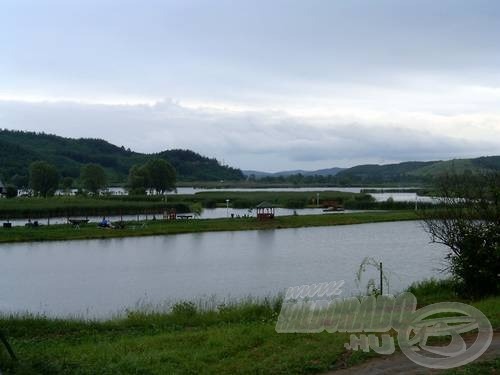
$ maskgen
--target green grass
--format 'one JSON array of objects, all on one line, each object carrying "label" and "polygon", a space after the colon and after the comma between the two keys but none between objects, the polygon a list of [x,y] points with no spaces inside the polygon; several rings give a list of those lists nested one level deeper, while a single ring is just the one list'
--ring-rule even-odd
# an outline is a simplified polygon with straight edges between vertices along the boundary
[{"label": "green grass", "polygon": [[[158,213],[164,211],[166,206],[163,200],[158,197],[150,198],[142,196],[140,200],[117,198],[108,197],[96,198],[77,197],[28,198],[0,199],[0,219],[28,218],[66,217],[77,216],[90,216],[130,214]],[[189,212],[189,204],[182,202],[172,203],[168,205],[173,206],[180,212]]]},{"label": "green grass", "polygon": [[436,278],[412,284],[407,290],[416,296],[419,306],[423,306],[444,301],[449,302],[460,302],[473,305],[483,312],[490,320],[493,327],[500,328],[500,297],[492,297],[486,298],[476,301],[461,298],[455,293],[452,281],[448,279],[436,280]]},{"label": "green grass", "polygon": [[328,370],[341,356],[347,335],[312,334],[304,335],[284,335],[276,333],[274,327],[280,305],[272,301],[266,300],[258,302],[248,302],[221,308],[219,312],[205,311],[191,313],[187,316],[175,313],[153,314],[130,313],[127,318],[100,322],[65,321],[36,317],[17,317],[0,319],[0,326],[7,331],[20,360],[17,364],[8,359],[6,353],[0,353],[0,363],[5,363],[2,369],[8,373],[77,374],[113,374],[218,373],[222,374],[243,373],[312,373]]},{"label": "green grass", "polygon": [[416,220],[417,216],[414,211],[391,211],[387,212],[372,212],[293,216],[280,216],[272,220],[260,221],[254,218],[177,220],[169,221],[160,220],[147,222],[144,226],[140,223],[130,221],[124,229],[102,229],[93,224],[82,225],[78,230],[69,225],[53,225],[34,228],[20,227],[15,227],[8,229],[0,228],[0,243],[36,241],[96,239],[123,237],[128,237],[190,233],[213,231],[228,231],[273,229],[307,227],[339,225],[408,220]]},{"label": "green grass", "polygon": [[[0,327],[7,333],[19,359],[17,363],[10,360],[4,350],[0,346],[0,367],[5,373],[26,374],[159,374],[172,373],[246,374],[265,373],[274,374],[293,373],[297,374],[320,373],[335,368],[354,365],[374,355],[361,352],[348,353],[343,346],[348,340],[348,334],[277,334],[274,327],[280,308],[280,298],[269,298],[258,300],[247,300],[220,306],[218,310],[201,310],[190,303],[180,302],[169,312],[129,312],[127,317],[101,321],[62,320],[36,316],[22,316],[0,317]],[[500,297],[473,302],[491,321],[494,327],[499,328]],[[434,296],[436,281],[430,281],[414,286],[411,290],[418,296],[430,301],[445,295]],[[464,374],[478,374],[485,369],[498,368],[498,360],[484,363],[475,363],[451,373]]]},{"label": "green grass", "polygon": [[462,367],[446,371],[445,375],[469,375],[496,374],[500,374],[500,357],[493,360],[486,361],[473,363]]}]

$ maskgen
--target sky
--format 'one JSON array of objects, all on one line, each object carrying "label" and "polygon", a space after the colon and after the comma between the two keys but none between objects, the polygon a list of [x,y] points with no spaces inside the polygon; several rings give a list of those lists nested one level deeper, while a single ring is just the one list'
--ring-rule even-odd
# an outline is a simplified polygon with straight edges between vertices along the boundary
[{"label": "sky", "polygon": [[181,0],[0,0],[0,128],[40,131],[64,136],[101,138],[137,151],[150,153],[173,148],[188,148],[235,167],[267,171],[345,167],[366,163],[387,163],[414,160],[435,160],[500,154],[500,1],[422,0],[306,0],[209,0],[203,1]]}]

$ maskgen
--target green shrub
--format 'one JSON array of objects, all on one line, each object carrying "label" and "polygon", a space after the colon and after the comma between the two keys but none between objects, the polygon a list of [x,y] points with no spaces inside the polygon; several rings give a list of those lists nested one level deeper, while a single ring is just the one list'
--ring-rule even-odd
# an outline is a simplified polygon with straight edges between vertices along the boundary
[{"label": "green shrub", "polygon": [[212,209],[217,207],[217,202],[215,200],[211,199],[206,199],[202,201],[203,208],[207,208]]},{"label": "green shrub", "polygon": [[182,301],[175,303],[172,307],[172,313],[177,316],[181,316],[185,318],[189,318],[194,316],[196,315],[198,310],[197,307],[193,302],[189,301]]},{"label": "green shrub", "polygon": [[285,208],[296,209],[300,209],[305,207],[307,202],[304,200],[296,200],[298,199],[292,200],[286,200],[284,204]]}]

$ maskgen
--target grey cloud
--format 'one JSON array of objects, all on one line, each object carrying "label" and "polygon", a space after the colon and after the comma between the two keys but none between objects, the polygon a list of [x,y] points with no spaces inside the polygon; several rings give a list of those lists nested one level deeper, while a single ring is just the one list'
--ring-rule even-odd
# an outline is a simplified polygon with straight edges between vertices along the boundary
[{"label": "grey cloud", "polygon": [[499,141],[475,141],[444,135],[436,136],[424,130],[404,128],[381,124],[332,122],[320,125],[313,119],[301,119],[277,113],[253,112],[231,112],[186,108],[172,101],[164,101],[153,106],[141,105],[128,106],[83,104],[62,102],[54,103],[27,103],[0,101],[0,126],[4,128],[43,131],[71,137],[100,137],[118,145],[123,145],[142,152],[154,152],[169,148],[187,148],[224,160],[232,165],[244,168],[271,170],[299,167],[304,168],[317,168],[335,166],[348,166],[360,163],[370,162],[437,159],[488,154],[500,149]]},{"label": "grey cloud", "polygon": [[442,0],[401,1],[393,0],[368,1],[288,0],[235,2],[231,1],[89,1],[83,2],[7,0],[0,15],[0,73],[3,79],[3,89],[28,91],[54,92],[60,96],[70,92],[90,96],[102,93],[160,97],[166,90],[176,97],[215,97],[248,99],[253,93],[284,92],[296,81],[337,84],[342,82],[384,85],[393,84],[401,77],[423,72],[439,76],[444,75],[485,85],[493,83],[500,84],[497,67],[500,63],[500,4],[493,0]]}]

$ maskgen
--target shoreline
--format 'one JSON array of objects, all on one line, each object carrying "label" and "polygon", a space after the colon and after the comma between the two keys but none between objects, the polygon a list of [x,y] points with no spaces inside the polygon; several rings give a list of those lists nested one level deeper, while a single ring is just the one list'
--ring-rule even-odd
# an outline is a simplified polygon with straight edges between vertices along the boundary
[{"label": "shoreline", "polygon": [[179,234],[224,231],[261,230],[295,228],[359,224],[383,222],[419,220],[418,214],[414,211],[406,210],[402,211],[396,211],[351,213],[328,215],[278,216],[271,220],[259,221],[255,218],[194,219],[184,220],[154,220],[135,222],[136,221],[127,222],[124,229],[107,229],[99,228],[93,223],[76,228],[69,224],[58,224],[33,228],[22,227],[0,228],[0,244],[31,242],[80,240],[120,238]]},{"label": "shoreline", "polygon": [[[0,350],[1,371],[9,373],[37,373],[54,374],[116,372],[127,374],[137,373],[137,367],[144,373],[200,373],[232,374],[236,372],[253,373],[295,373],[300,374],[329,373],[333,370],[340,370],[350,374],[359,369],[356,365],[381,361],[390,364],[400,356],[400,352],[387,356],[359,351],[346,355],[345,343],[349,341],[349,333],[342,332],[298,333],[276,333],[276,326],[282,307],[282,299],[277,297],[227,303],[213,309],[188,301],[180,301],[164,311],[130,311],[126,316],[107,319],[102,321],[58,318],[31,315],[0,315],[0,325],[19,360],[12,360],[5,350]],[[454,301],[470,304],[481,311],[490,321],[494,331],[498,332],[500,323],[497,311],[500,301],[498,296],[487,297],[473,302],[456,297],[450,281],[429,279],[411,285],[407,290],[416,295],[420,308],[433,303]],[[478,359],[462,369],[486,368],[489,373],[499,368],[499,363],[490,356]]]}]

